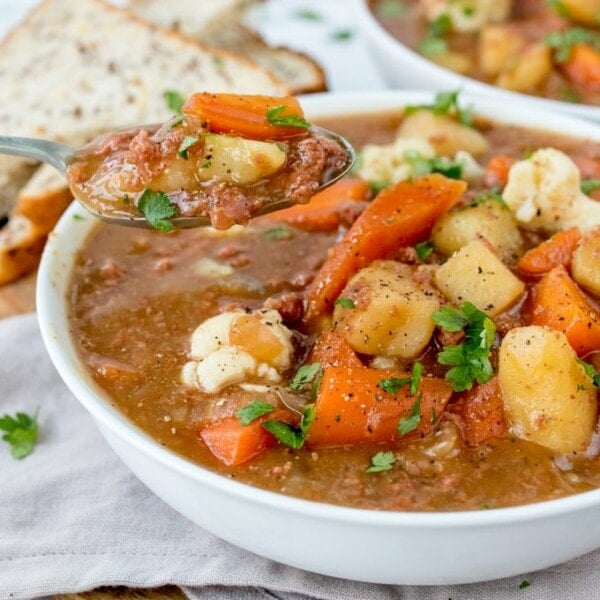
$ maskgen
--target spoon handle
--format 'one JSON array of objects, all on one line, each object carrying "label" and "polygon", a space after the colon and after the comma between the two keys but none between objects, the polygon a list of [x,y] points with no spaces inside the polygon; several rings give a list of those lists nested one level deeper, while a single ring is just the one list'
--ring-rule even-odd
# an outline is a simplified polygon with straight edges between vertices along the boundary
[{"label": "spoon handle", "polygon": [[57,169],[62,173],[65,173],[68,161],[74,152],[73,148],[64,144],[47,140],[10,136],[0,136],[0,154],[6,154],[28,158],[49,164]]}]

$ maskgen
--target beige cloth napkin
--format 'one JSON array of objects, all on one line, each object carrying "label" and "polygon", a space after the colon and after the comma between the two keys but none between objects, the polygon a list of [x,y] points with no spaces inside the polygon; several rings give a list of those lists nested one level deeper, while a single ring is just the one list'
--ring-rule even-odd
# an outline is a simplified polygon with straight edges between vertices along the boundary
[{"label": "beige cloth napkin", "polygon": [[[441,587],[385,586],[348,581],[304,572],[266,560],[230,545],[187,521],[147,490],[127,469],[103,440],[88,415],[62,383],[45,353],[34,314],[0,321],[0,415],[39,411],[40,438],[33,454],[19,462],[11,457],[8,445],[0,441],[0,599],[20,599],[87,590],[103,585],[124,585],[134,587],[153,587],[168,584],[180,585],[191,599],[204,600],[242,600],[259,599],[306,600],[313,597],[325,600],[354,600],[429,599],[433,600],[580,599],[600,599],[600,551],[545,571],[481,584]],[[518,587],[524,580],[531,584],[525,588]]]}]

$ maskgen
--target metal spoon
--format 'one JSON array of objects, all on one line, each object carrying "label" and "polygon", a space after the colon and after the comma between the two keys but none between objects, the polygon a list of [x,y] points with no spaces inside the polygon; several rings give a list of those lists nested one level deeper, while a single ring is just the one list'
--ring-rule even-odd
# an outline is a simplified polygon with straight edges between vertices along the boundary
[{"label": "metal spoon", "polygon": [[[75,148],[65,144],[41,139],[0,135],[0,154],[7,154],[27,158],[46,163],[54,167],[64,175],[70,161],[76,152]],[[330,138],[346,151],[347,159],[343,168],[329,176],[327,180],[320,185],[318,189],[323,189],[343,177],[353,166],[356,156],[355,152],[349,141],[340,135],[318,126],[310,126],[309,131]],[[93,215],[105,221],[128,226],[148,228],[153,228],[143,215],[136,216],[119,213],[100,213],[81,199],[76,199]],[[187,228],[207,226],[211,226],[210,217],[203,215],[196,216],[175,216],[169,220],[175,228]],[[288,200],[274,200],[261,208],[253,217],[287,208],[295,203]]]}]

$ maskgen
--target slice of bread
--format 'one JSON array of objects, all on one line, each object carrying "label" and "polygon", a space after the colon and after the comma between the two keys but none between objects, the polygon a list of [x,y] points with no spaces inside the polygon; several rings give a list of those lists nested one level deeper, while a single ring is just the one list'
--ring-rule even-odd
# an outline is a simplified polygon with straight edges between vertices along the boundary
[{"label": "slice of bread", "polygon": [[[117,8],[100,0],[42,0],[0,45],[0,134],[52,138],[77,146],[105,131],[166,120],[171,113],[162,96],[167,89],[186,95],[198,91],[253,93],[280,95],[289,93],[289,88],[268,71],[242,56],[224,50],[211,48],[187,37],[143,20],[126,10]],[[47,168],[40,169],[21,193],[17,194],[36,167],[27,161],[10,157],[0,157],[0,219],[14,209],[11,218],[0,231],[0,283],[8,282],[35,268],[49,230],[71,198],[65,183]]]},{"label": "slice of bread", "polygon": [[304,53],[285,47],[270,47],[259,34],[245,26],[242,22],[243,14],[248,7],[257,3],[257,0],[222,0],[218,2],[197,2],[197,0],[171,0],[167,3],[162,0],[130,0],[130,8],[144,18],[176,31],[195,38],[210,46],[225,49],[242,54],[273,73],[276,77],[287,84],[293,94],[299,94],[326,91],[327,85],[324,70],[316,61]]}]

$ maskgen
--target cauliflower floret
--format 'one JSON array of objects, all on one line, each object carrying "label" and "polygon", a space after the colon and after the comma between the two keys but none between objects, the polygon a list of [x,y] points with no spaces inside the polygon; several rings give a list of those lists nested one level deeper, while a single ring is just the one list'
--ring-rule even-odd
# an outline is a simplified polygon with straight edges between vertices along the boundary
[{"label": "cauliflower floret", "polygon": [[[367,181],[395,183],[409,179],[422,173],[419,169],[420,163],[436,157],[436,152],[434,148],[427,140],[417,137],[407,137],[400,136],[390,145],[369,145],[365,146],[362,153],[361,166],[358,172],[359,176]],[[453,159],[443,157],[439,157],[448,161],[454,160],[462,165],[462,173],[461,178],[466,180],[470,183],[479,183],[483,178],[485,172],[482,166],[467,151],[459,150]]]},{"label": "cauliflower floret", "polygon": [[431,22],[446,14],[450,19],[453,31],[462,32],[476,32],[488,23],[499,22],[507,19],[510,13],[512,0],[422,0],[421,3],[426,19]]},{"label": "cauliflower floret", "polygon": [[517,162],[510,168],[508,182],[503,193],[503,198],[520,224],[530,230],[543,231],[549,234],[572,227],[578,227],[584,232],[600,224],[600,203],[589,198],[580,190],[580,172],[576,165],[564,152],[551,148],[545,148],[535,152],[530,159]]},{"label": "cauliflower floret", "polygon": [[405,180],[415,175],[412,164],[406,158],[406,153],[418,153],[425,159],[433,158],[435,154],[433,147],[424,139],[416,137],[398,137],[392,144],[384,145],[367,145],[363,148],[361,156],[361,165],[358,173],[360,177],[368,181],[379,182],[383,181],[393,183]]},{"label": "cauliflower floret", "polygon": [[191,337],[191,360],[183,366],[180,378],[184,384],[211,393],[217,392],[228,386],[249,380],[276,383],[281,380],[281,372],[290,366],[293,355],[292,332],[283,325],[279,313],[273,310],[261,310],[249,314],[242,311],[232,311],[221,314],[209,319],[196,328]]}]

